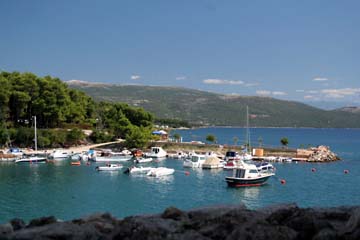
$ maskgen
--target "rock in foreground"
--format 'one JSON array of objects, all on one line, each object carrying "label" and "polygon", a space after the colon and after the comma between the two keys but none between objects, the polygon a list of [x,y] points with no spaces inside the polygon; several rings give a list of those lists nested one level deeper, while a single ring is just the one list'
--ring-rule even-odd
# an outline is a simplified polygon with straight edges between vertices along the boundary
[{"label": "rock in foreground", "polygon": [[254,211],[247,209],[243,206],[226,206],[206,208],[188,211],[182,211],[172,207],[167,209],[160,215],[139,216],[129,217],[119,220],[108,214],[98,214],[88,217],[65,222],[58,222],[52,216],[33,220],[27,225],[20,219],[15,219],[8,223],[0,226],[0,239],[250,239],[356,239],[360,239],[360,207],[343,207],[322,209],[300,208],[295,205],[281,205],[262,209]]}]

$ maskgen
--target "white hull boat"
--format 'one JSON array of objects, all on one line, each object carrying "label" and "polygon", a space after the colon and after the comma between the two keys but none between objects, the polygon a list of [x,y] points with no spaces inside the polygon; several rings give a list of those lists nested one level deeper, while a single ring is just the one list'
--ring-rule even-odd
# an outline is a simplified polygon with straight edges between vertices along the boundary
[{"label": "white hull boat", "polygon": [[170,168],[160,167],[156,168],[154,168],[150,170],[147,174],[147,176],[155,177],[159,177],[164,176],[171,175],[173,174],[175,170]]},{"label": "white hull boat", "polygon": [[92,161],[99,162],[123,162],[128,161],[133,157],[131,156],[119,156],[99,157],[95,156],[97,157],[91,158]]},{"label": "white hull boat", "polygon": [[51,158],[55,160],[64,160],[70,157],[71,156],[71,152],[64,150],[56,150],[52,152],[49,156]]},{"label": "white hull boat", "polygon": [[134,160],[134,163],[148,163],[153,161],[153,159],[151,158],[138,158]]},{"label": "white hull boat", "polygon": [[108,164],[105,166],[98,166],[97,165],[96,170],[101,171],[116,171],[124,167],[120,164]]},{"label": "white hull boat", "polygon": [[124,173],[131,174],[147,174],[151,169],[152,171],[153,167],[143,167],[139,166],[141,167],[129,167],[126,171],[125,169]]},{"label": "white hull boat", "polygon": [[31,157],[23,158],[15,160],[15,163],[20,163],[24,162],[33,163],[46,162],[47,158],[46,160],[46,157],[42,157],[35,156]]},{"label": "white hull boat", "polygon": [[144,154],[147,156],[145,157],[158,158],[163,158],[167,156],[167,152],[160,147],[152,147],[150,153]]},{"label": "white hull boat", "polygon": [[203,164],[206,160],[206,159],[205,155],[200,155],[196,154],[192,156],[191,159],[185,159],[183,165],[183,167],[196,168],[201,168]]}]

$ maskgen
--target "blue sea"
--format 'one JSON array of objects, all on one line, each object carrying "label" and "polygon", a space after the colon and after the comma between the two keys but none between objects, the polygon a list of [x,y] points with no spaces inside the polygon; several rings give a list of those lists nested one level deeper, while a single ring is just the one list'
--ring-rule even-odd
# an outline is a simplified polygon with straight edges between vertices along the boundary
[{"label": "blue sea", "polygon": [[[151,164],[153,166],[164,166],[176,169],[175,175],[157,179],[144,176],[131,176],[118,172],[99,172],[95,170],[96,164],[76,166],[70,166],[69,161],[64,161],[53,164],[26,164],[0,163],[0,223],[6,222],[13,218],[21,218],[27,221],[34,218],[53,215],[59,219],[68,220],[85,216],[97,212],[108,212],[117,217],[155,213],[159,213],[169,206],[175,206],[184,210],[206,206],[229,204],[244,204],[249,208],[254,209],[280,203],[295,203],[302,207],[318,207],[348,205],[360,205],[360,142],[360,129],[312,129],[254,128],[250,129],[251,137],[251,144],[255,146],[259,145],[259,138],[264,146],[279,147],[281,137],[288,137],[290,147],[325,145],[340,156],[343,160],[331,163],[274,163],[277,170],[276,176],[270,179],[267,184],[261,187],[252,187],[236,189],[228,188],[224,179],[231,171],[216,170],[186,169],[191,175],[185,174],[180,160],[167,159]],[[241,128],[199,128],[201,129],[177,130],[170,134],[177,132],[183,137],[183,141],[205,141],[207,134],[215,135],[219,144],[228,145],[234,144],[234,136],[240,140],[236,144],[244,143],[245,129]],[[286,184],[281,184],[279,179],[286,179]],[[344,170],[349,170],[349,174],[345,174]],[[310,170],[316,168],[315,173]]]}]

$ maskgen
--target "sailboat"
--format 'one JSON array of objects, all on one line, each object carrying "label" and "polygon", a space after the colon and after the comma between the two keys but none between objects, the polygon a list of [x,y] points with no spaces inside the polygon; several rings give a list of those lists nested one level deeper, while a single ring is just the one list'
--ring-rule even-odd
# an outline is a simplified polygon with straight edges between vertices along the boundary
[{"label": "sailboat", "polygon": [[250,140],[249,122],[249,113],[248,106],[246,106],[246,127],[245,148],[240,156],[240,160],[252,160],[252,156],[250,152],[249,152],[251,148],[250,143],[251,143]]},{"label": "sailboat", "polygon": [[[29,156],[31,157],[26,157],[15,160],[15,163],[20,163],[24,162],[33,163],[46,162],[46,157],[36,156]],[[36,120],[36,116],[34,116],[34,136],[35,152],[37,152],[37,135]]]}]

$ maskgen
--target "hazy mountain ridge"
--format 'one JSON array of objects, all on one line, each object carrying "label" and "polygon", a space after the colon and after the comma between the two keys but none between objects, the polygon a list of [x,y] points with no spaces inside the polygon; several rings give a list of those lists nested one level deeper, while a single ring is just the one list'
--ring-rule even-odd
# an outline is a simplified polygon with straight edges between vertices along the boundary
[{"label": "hazy mountain ridge", "polygon": [[352,106],[348,106],[350,107],[343,107],[335,110],[338,111],[349,112],[351,113],[360,114],[360,107]]},{"label": "hazy mountain ridge", "polygon": [[191,89],[176,87],[143,86],[137,85],[123,85],[109,84],[68,82],[69,86],[83,91],[98,100],[125,102],[131,105],[141,107],[148,111],[154,113],[156,117],[163,118],[174,118],[188,121],[194,123],[205,125],[244,126],[246,122],[246,106],[249,106],[250,120],[251,127],[339,127],[360,128],[360,114],[356,114],[349,112],[329,111],[323,110],[298,102],[280,100],[268,97],[248,96],[227,95]]}]

